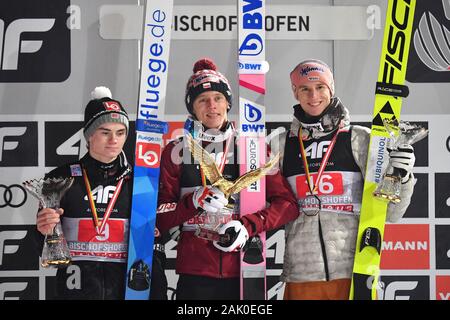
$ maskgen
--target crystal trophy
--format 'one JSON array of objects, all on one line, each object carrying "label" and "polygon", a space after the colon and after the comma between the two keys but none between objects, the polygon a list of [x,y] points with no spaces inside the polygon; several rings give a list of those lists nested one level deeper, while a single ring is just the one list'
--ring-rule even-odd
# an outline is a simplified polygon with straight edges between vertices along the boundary
[{"label": "crystal trophy", "polygon": [[[407,144],[411,145],[423,139],[428,135],[428,129],[426,129],[417,125],[410,124],[409,122],[396,120],[384,119],[383,123],[387,131],[391,137],[388,148],[396,151],[403,144]],[[381,180],[373,194],[375,197],[395,203],[399,203],[401,200],[400,194],[401,188],[401,173],[400,169],[394,168],[389,163]]]},{"label": "crystal trophy", "polygon": [[[48,208],[59,209],[60,201],[65,192],[69,189],[73,182],[73,177],[68,178],[61,178],[35,179],[23,182],[23,185],[29,193],[39,200],[41,207]],[[41,265],[44,267],[65,267],[71,263],[71,257],[67,242],[63,234],[61,223],[60,221],[53,229],[52,233],[45,235],[44,245],[41,257]]]},{"label": "crystal trophy", "polygon": [[234,211],[233,205],[229,205],[222,208],[220,212],[214,213],[205,211],[200,214],[198,218],[198,226],[195,232],[195,235],[200,238],[211,241],[225,242],[229,240],[229,235],[225,234],[219,234],[219,230],[221,226],[228,222],[232,220],[232,215]]}]

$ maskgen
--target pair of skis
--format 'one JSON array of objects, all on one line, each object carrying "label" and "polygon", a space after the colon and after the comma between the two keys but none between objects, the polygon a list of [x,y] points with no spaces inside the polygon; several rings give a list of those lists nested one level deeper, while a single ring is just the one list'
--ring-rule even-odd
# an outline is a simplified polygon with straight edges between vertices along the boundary
[{"label": "pair of skis", "polygon": [[164,119],[166,88],[169,59],[170,41],[173,5],[173,0],[147,0],[145,5],[142,50],[140,72],[140,82],[136,124],[135,161],[134,170],[132,204],[132,212],[130,221],[128,259],[125,300],[149,300],[150,291],[155,225],[158,194],[161,150],[163,142],[163,134],[167,132],[168,126]]},{"label": "pair of skis", "polygon": [[[167,131],[167,124],[164,120],[164,112],[169,55],[173,0],[147,0],[145,7],[139,97],[137,112],[134,175],[127,273],[126,299],[137,300],[147,300],[150,294],[151,274],[159,179],[159,168],[163,134]],[[265,142],[265,120],[264,115],[265,73],[268,69],[264,53],[265,40],[264,31],[264,0],[238,0],[239,20],[239,83],[242,96],[239,100],[241,137],[240,142],[240,173],[243,174],[264,164],[266,155]],[[250,239],[247,249],[242,255],[241,299],[266,299],[265,268],[265,233]],[[241,192],[241,214],[245,215],[261,209],[265,204],[265,184],[263,179]]]},{"label": "pair of skis", "polygon": [[369,149],[364,186],[360,219],[356,247],[350,295],[349,299],[360,300],[377,300],[377,295],[380,259],[381,249],[388,206],[388,202],[374,197],[373,194],[379,182],[380,173],[380,154],[384,157],[383,161],[387,164],[386,153],[386,142],[389,136],[383,124],[383,119],[395,119],[400,120],[402,97],[408,96],[408,88],[404,86],[416,0],[389,0],[387,10],[384,34],[374,106]]},{"label": "pair of skis", "polygon": [[[265,74],[268,70],[268,65],[265,59],[265,0],[238,0],[238,32],[239,102],[239,157],[240,175],[264,165],[266,156],[265,133],[266,129],[265,122],[265,112],[264,99],[266,90],[265,79]],[[265,248],[266,234],[264,232],[250,238],[245,248],[241,252],[241,300],[266,300],[266,252]],[[264,177],[240,192],[240,215],[244,216],[265,208],[266,201],[265,196],[265,179]]]}]

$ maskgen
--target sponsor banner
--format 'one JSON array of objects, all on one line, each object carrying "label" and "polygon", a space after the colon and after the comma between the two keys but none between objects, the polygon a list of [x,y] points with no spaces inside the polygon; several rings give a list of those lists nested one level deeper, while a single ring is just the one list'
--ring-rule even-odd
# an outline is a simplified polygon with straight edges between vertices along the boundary
[{"label": "sponsor banner", "polygon": [[411,200],[410,204],[407,209],[403,217],[406,218],[429,218],[429,184],[428,180],[430,175],[426,173],[414,173],[414,177],[418,180],[417,181],[414,187],[414,191]]},{"label": "sponsor banner", "polygon": [[184,136],[184,122],[178,121],[172,121],[170,122],[169,123],[169,128],[168,132],[163,135],[163,146],[166,146],[170,141],[178,139],[180,137]]},{"label": "sponsor banner", "polygon": [[386,224],[385,229],[385,233],[383,241],[380,267],[385,270],[388,269],[422,269],[426,270],[430,268],[430,249],[429,228],[429,224]]},{"label": "sponsor banner", "polygon": [[38,261],[40,246],[37,242],[35,225],[0,225],[0,271],[11,270],[30,270],[38,269]]},{"label": "sponsor banner", "polygon": [[[267,5],[265,21],[266,36],[267,40],[304,40],[308,39],[321,40],[367,40],[372,38],[374,28],[381,28],[375,21],[379,21],[381,9],[377,6],[328,6],[292,5]],[[236,5],[193,5],[185,6],[179,5],[174,7],[174,14],[172,27],[173,31],[172,39],[177,40],[236,40],[238,22]],[[100,14],[100,35],[105,39],[140,39],[143,11],[143,7],[106,5],[101,7]],[[122,19],[117,19],[118,15]]]},{"label": "sponsor banner", "polygon": [[[402,222],[411,223],[420,220],[421,228],[435,228],[435,247],[428,248],[428,260],[432,262],[435,255],[436,269],[446,272],[450,267],[448,248],[450,229],[442,219],[450,217],[450,192],[448,188],[450,181],[450,172],[443,162],[450,154],[450,140],[447,148],[446,141],[449,136],[442,129],[450,119],[448,116],[429,116],[419,123],[428,125],[430,129],[430,139],[426,139],[414,145],[416,152],[415,176],[418,179],[412,201]],[[26,145],[25,150],[34,150],[29,157],[34,158],[40,166],[24,167],[17,165],[0,167],[1,184],[11,186],[28,179],[42,176],[54,166],[64,164],[66,159],[77,159],[75,153],[84,154],[81,150],[85,142],[81,132],[81,114],[64,116],[35,115],[27,118],[21,115],[6,116],[3,127],[27,127],[26,132],[21,136],[4,136],[2,144],[3,155],[20,151],[23,140],[32,139],[34,146]],[[46,276],[45,281],[51,281],[56,270],[52,269],[53,275],[46,275],[38,269],[38,252],[32,253],[31,246],[36,246],[36,242],[30,238],[34,226],[37,207],[37,200],[28,195],[24,204],[19,207],[13,207],[23,201],[20,196],[26,197],[19,188],[12,188],[11,194],[4,188],[0,189],[0,224],[4,225],[0,230],[0,237],[3,237],[3,256],[0,268],[0,278],[5,289],[4,298],[37,299],[38,295],[34,293],[31,283],[23,290],[23,282],[40,277]],[[397,275],[420,276],[426,275],[438,279],[434,265],[421,260],[425,245],[414,230],[408,232],[408,225],[387,225],[385,241],[395,240],[400,242],[385,243],[382,258],[382,274],[394,270]],[[268,295],[269,299],[281,299],[284,285],[278,280],[282,270],[285,242],[283,229],[272,231],[267,239]],[[177,278],[175,273],[176,243],[171,240],[166,244],[167,262],[167,274],[169,278],[169,298],[174,298]],[[183,134],[184,116],[172,116],[168,132],[161,141],[162,145]],[[422,286],[420,280],[418,286],[411,291],[398,289],[398,283],[390,285],[384,299],[400,299],[404,296],[417,297],[416,290]],[[276,140],[278,133],[289,128],[290,121],[280,122],[267,122],[267,134]],[[446,292],[436,284],[436,294],[433,289],[428,295],[420,294],[421,297],[443,299],[447,297]],[[249,120],[256,119],[255,112],[248,112]],[[7,231],[13,230],[16,234],[7,239]],[[28,230],[27,235],[23,239],[19,239],[23,230]],[[391,259],[386,267],[383,265],[385,256]],[[281,118],[269,115],[268,118],[286,120],[292,117]],[[128,148],[132,155],[129,160],[134,156],[134,145]],[[46,142],[36,145],[38,136]],[[423,118],[417,116],[406,119],[415,121]],[[134,129],[130,129],[130,139],[134,139]],[[14,146],[5,142],[12,142],[23,138]],[[402,259],[413,259],[413,257],[420,257],[410,263]],[[29,127],[34,128],[33,134],[28,137]],[[391,226],[402,230],[390,231]],[[39,298],[45,299],[44,289]],[[143,143],[149,143],[153,138],[148,140],[142,139]],[[146,155],[144,148],[140,154]],[[415,265],[414,269],[405,265]],[[101,198],[106,197],[104,191]],[[129,125],[134,127],[134,121]],[[423,141],[425,146],[419,146]],[[413,287],[407,283],[406,287]]]},{"label": "sponsor banner", "polygon": [[450,82],[450,44],[449,40],[450,28],[450,3],[446,0],[436,0],[433,6],[427,1],[417,1],[413,29],[413,36],[410,53],[406,79],[410,82],[427,83],[446,83]]},{"label": "sponsor banner", "polygon": [[[430,128],[428,140],[429,140],[429,150],[430,154],[429,161],[429,165],[434,171],[439,172],[450,172],[450,168],[448,164],[450,163],[450,132],[448,128],[450,121],[450,115],[446,114],[448,115],[432,116],[429,122]],[[442,106],[443,110],[447,108],[443,102]]]},{"label": "sponsor banner", "polygon": [[444,275],[442,276],[436,276],[436,300],[450,300],[450,275]]},{"label": "sponsor banner", "polygon": [[79,158],[81,145],[86,143],[83,134],[83,122],[69,121],[49,121],[45,123],[45,166],[50,167],[56,167],[68,163],[77,161]]},{"label": "sponsor banner", "polygon": [[280,281],[280,278],[281,270],[273,270],[267,269],[266,272],[266,282],[267,296],[267,300],[283,300],[284,292],[284,283]]},{"label": "sponsor banner", "polygon": [[22,182],[34,178],[41,178],[44,174],[44,168],[0,168],[0,225],[11,225],[34,224],[36,220],[36,215],[38,208],[38,200],[29,194],[22,185]]},{"label": "sponsor banner", "polygon": [[36,121],[24,122],[20,121],[16,122],[0,122],[0,167],[33,167],[38,166],[38,125]]},{"label": "sponsor banner", "polygon": [[0,272],[0,300],[39,300],[39,287],[40,281],[39,277],[2,277]]},{"label": "sponsor banner", "polygon": [[377,294],[379,300],[430,300],[430,278],[427,276],[398,276],[382,275],[378,285]]},{"label": "sponsor banner", "polygon": [[70,0],[53,1],[49,0],[37,1],[29,0],[14,2],[1,1],[0,6],[0,82],[63,82],[69,77],[71,70],[71,57],[70,32],[66,23],[69,17]]},{"label": "sponsor banner", "polygon": [[450,173],[443,173],[439,172],[434,174],[435,184],[435,216],[437,218],[450,218]]},{"label": "sponsor banner", "polygon": [[435,225],[435,235],[436,269],[438,270],[443,269],[450,270],[450,225]]},{"label": "sponsor banner", "polygon": [[267,260],[268,268],[273,269],[282,269],[283,265],[285,246],[285,231],[283,227],[267,232],[266,247],[266,256]]},{"label": "sponsor banner", "polygon": [[142,63],[143,69],[141,70],[138,108],[137,119],[148,120],[162,121],[164,116],[167,76],[168,68],[171,28],[166,23],[172,19],[167,14],[172,12],[172,3],[168,0],[164,5],[152,7],[147,10],[145,21],[149,23],[144,26],[142,59],[149,63]]}]

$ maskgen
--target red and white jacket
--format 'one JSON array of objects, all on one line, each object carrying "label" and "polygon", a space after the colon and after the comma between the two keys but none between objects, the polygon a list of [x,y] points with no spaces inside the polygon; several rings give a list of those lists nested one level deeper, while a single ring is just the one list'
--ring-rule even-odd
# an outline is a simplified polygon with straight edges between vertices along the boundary
[{"label": "red and white jacket", "polygon": [[[180,274],[198,275],[219,278],[226,278],[239,277],[240,259],[239,252],[226,253],[219,250],[213,246],[212,242],[199,238],[194,235],[199,216],[198,211],[194,206],[192,198],[193,190],[202,185],[200,169],[198,164],[193,163],[190,152],[181,138],[168,144],[163,151],[161,160],[160,183],[158,199],[158,209],[156,225],[160,231],[164,232],[175,226],[183,226],[177,249],[176,272]],[[277,170],[276,174],[266,176],[266,200],[269,204],[267,208],[241,218],[250,236],[279,227],[296,218],[299,213],[296,200],[286,179]],[[233,148],[229,148],[223,174],[226,179],[233,180],[237,178],[239,171],[236,154],[236,143]],[[203,141],[203,147],[210,149],[211,145]],[[233,218],[238,219],[237,211]],[[235,205],[236,211],[239,205]],[[223,144],[226,142],[215,142]]]}]

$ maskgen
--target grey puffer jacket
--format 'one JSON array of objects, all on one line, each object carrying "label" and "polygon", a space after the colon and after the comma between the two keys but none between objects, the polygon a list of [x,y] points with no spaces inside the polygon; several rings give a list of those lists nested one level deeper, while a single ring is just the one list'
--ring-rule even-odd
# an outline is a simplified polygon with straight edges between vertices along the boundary
[{"label": "grey puffer jacket", "polygon": [[[362,194],[370,136],[370,129],[356,125],[346,127],[348,133],[349,149],[351,144],[351,151],[339,156],[349,158],[348,162],[356,163],[360,172],[343,172],[344,179],[343,193],[350,199],[352,210],[346,209],[340,210],[337,205],[332,211],[324,208],[316,216],[307,216],[301,213],[297,219],[287,224],[285,232],[286,242],[283,272],[280,279],[285,282],[298,282],[321,281],[346,278],[351,278],[356,242],[361,204]],[[398,204],[388,204],[387,221],[396,222],[403,216],[410,202],[416,180],[412,175],[408,182],[402,185],[401,195],[402,201]],[[295,136],[297,140],[300,123],[295,117],[290,129],[280,137],[279,149],[283,155],[285,148],[286,138]],[[294,177],[287,177],[301,207],[303,200],[298,194],[298,175]],[[303,166],[301,157],[290,157],[295,159],[299,166]],[[342,150],[334,149],[332,153],[341,153]],[[321,230],[319,230],[319,216],[320,220]],[[321,233],[323,241],[322,242],[319,233]],[[284,164],[282,159],[279,164]],[[281,169],[284,175],[284,168]]]}]

